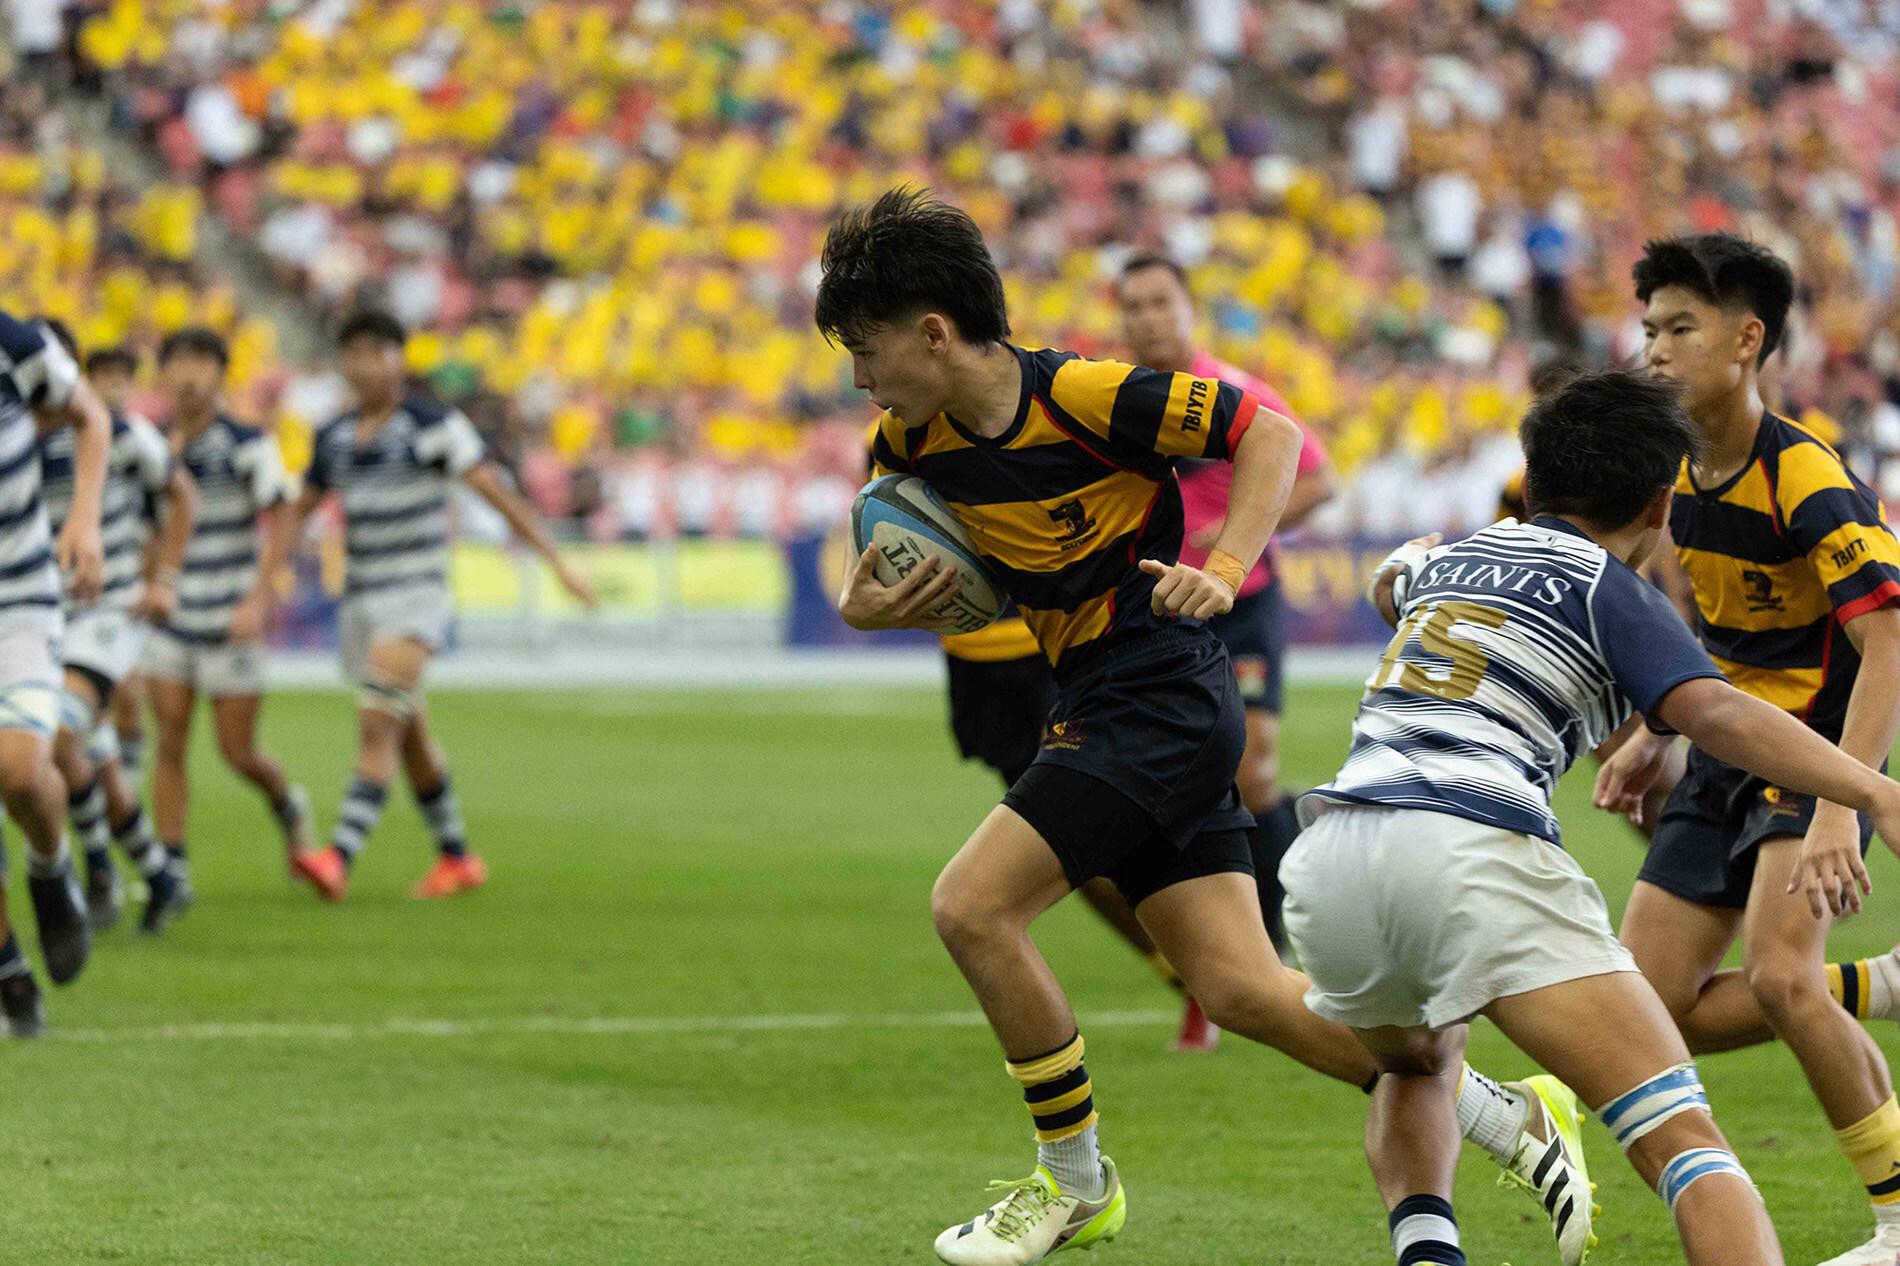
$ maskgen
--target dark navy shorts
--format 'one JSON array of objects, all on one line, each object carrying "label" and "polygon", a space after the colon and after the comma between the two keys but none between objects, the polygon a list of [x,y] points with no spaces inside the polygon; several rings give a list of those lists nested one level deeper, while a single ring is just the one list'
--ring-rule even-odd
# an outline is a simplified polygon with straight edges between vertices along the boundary
[{"label": "dark navy shorts", "polygon": [[[1782,788],[1719,761],[1697,748],[1690,748],[1684,776],[1662,808],[1645,861],[1638,878],[1692,903],[1724,909],[1745,909],[1754,875],[1760,844],[1780,837],[1805,835],[1815,812],[1815,797]],[[1863,815],[1859,818],[1862,854],[1867,853],[1873,834],[1871,822]]]},{"label": "dark navy shorts", "polygon": [[1285,641],[1283,598],[1280,582],[1276,579],[1255,593],[1238,598],[1230,611],[1207,621],[1207,627],[1221,640],[1230,655],[1245,707],[1276,713],[1282,712]]},{"label": "dark navy shorts", "polygon": [[1034,763],[1003,799],[1050,843],[1073,886],[1102,875],[1114,880],[1132,904],[1181,879],[1226,872],[1253,872],[1246,834],[1255,825],[1233,782],[1245,744],[1244,705],[1224,646],[1204,627],[1184,627],[1161,631],[1112,650],[1060,682],[1047,734]]},{"label": "dark navy shorts", "polygon": [[983,761],[1000,775],[1006,784],[1013,784],[1033,762],[1041,746],[1044,729],[1055,698],[1053,671],[1047,658],[1039,653],[1029,657],[992,661],[969,660],[946,654],[950,726],[962,757]]}]

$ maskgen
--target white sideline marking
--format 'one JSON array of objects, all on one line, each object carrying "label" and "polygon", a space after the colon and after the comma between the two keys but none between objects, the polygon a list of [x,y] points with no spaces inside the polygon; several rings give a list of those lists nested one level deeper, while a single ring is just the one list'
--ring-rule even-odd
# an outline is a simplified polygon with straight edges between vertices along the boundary
[{"label": "white sideline marking", "polygon": [[[43,1038],[72,1043],[112,1043],[274,1040],[358,1040],[391,1037],[455,1038],[497,1033],[643,1035],[795,1031],[802,1030],[979,1028],[988,1023],[980,1011],[928,1013],[743,1015],[687,1017],[500,1017],[459,1020],[398,1018],[374,1023],[322,1022],[204,1022],[142,1027],[61,1029],[49,1026]],[[1176,1023],[1179,1011],[1130,1010],[1093,1013],[1081,1017],[1082,1028],[1141,1027]]]}]

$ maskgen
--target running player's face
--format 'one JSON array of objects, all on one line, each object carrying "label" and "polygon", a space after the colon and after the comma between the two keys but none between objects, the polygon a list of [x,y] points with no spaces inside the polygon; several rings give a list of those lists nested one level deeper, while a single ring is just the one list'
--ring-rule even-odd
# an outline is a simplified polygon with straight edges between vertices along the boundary
[{"label": "running player's face", "polygon": [[892,413],[911,426],[921,425],[942,411],[948,391],[947,366],[941,317],[928,316],[879,328],[846,347],[853,359],[854,385],[867,392],[873,404]]},{"label": "running player's face", "polygon": [[400,348],[376,338],[359,337],[352,339],[340,349],[339,363],[342,374],[359,401],[364,400],[383,402],[397,395],[403,382],[404,366],[403,354]]},{"label": "running player's face", "polygon": [[125,409],[134,385],[133,376],[122,369],[102,369],[88,375],[88,380],[101,398],[111,410],[120,411]]},{"label": "running player's face", "polygon": [[1142,268],[1122,279],[1117,297],[1124,341],[1136,363],[1150,367],[1177,367],[1187,360],[1193,344],[1194,315],[1188,293],[1178,280],[1164,267]]},{"label": "running player's face", "polygon": [[215,402],[223,382],[224,368],[217,358],[183,350],[169,358],[161,368],[161,384],[175,407],[195,412],[210,408]]},{"label": "running player's face", "polygon": [[1683,406],[1691,411],[1732,391],[1738,386],[1755,351],[1743,328],[1750,322],[1760,322],[1745,310],[1729,312],[1681,286],[1665,286],[1653,292],[1643,318],[1645,362],[1651,373],[1683,383]]}]

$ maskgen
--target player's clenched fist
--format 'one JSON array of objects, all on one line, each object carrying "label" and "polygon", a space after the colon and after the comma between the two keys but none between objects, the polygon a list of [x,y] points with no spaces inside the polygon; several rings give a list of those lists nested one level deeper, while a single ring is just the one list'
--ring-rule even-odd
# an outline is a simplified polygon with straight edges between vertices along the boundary
[{"label": "player's clenched fist", "polygon": [[1232,610],[1237,590],[1222,578],[1191,566],[1179,563],[1169,565],[1147,558],[1139,563],[1142,571],[1158,579],[1150,598],[1154,614],[1182,615],[1204,620]]},{"label": "player's clenched fist", "polygon": [[877,547],[871,544],[862,553],[846,579],[838,600],[838,610],[847,624],[858,630],[917,628],[941,631],[956,627],[950,622],[923,620],[922,616],[960,589],[955,567],[944,568],[939,557],[932,553],[892,585],[886,586],[876,577]]}]

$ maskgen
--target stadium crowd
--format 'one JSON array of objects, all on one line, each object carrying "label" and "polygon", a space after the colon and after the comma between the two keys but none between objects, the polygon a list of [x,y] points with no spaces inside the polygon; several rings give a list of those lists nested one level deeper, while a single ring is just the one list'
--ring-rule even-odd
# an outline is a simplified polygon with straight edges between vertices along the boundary
[{"label": "stadium crowd", "polygon": [[[1348,490],[1315,526],[1380,533],[1481,523],[1515,457],[1508,430],[1544,366],[1627,357],[1637,346],[1626,269],[1644,238],[1696,226],[1746,229],[1794,260],[1804,287],[1778,383],[1785,407],[1838,431],[1862,463],[1900,449],[1900,229],[1900,116],[1884,7],[1851,0],[1687,0],[1680,5],[1471,0],[1194,0],[1166,21],[1137,0],[954,0],[903,8],[846,0],[701,4],[359,0],[181,6],[169,0],[12,0],[65,18],[50,74],[109,101],[114,121],[158,155],[176,182],[134,201],[75,158],[74,194],[42,179],[5,205],[73,237],[90,214],[100,244],[64,304],[99,303],[93,337],[169,323],[189,304],[233,322],[231,289],[212,277],[194,291],[191,219],[200,197],[326,320],[373,299],[413,326],[412,367],[469,412],[545,510],[605,540],[667,531],[769,533],[831,518],[852,481],[864,408],[840,355],[810,328],[817,241],[835,210],[903,179],[928,184],[972,211],[998,251],[1023,340],[1102,355],[1116,348],[1108,281],[1131,250],[1164,250],[1189,265],[1216,354],[1262,372],[1329,441]],[[269,332],[247,326],[257,408],[274,417],[293,465],[338,391],[333,377],[295,365],[271,370]],[[29,131],[60,131],[56,113],[12,110]],[[8,89],[30,107],[38,85]]]}]

